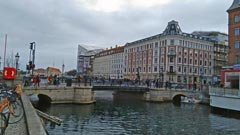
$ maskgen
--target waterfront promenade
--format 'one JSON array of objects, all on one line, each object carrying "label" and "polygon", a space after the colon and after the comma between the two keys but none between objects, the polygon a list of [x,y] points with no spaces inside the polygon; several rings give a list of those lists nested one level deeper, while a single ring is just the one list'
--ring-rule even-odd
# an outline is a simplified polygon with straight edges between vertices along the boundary
[{"label": "waterfront promenade", "polygon": [[8,135],[28,135],[27,124],[26,120],[25,119],[25,115],[24,118],[23,118],[18,122],[14,124],[9,124],[6,130],[5,129],[5,134]]},{"label": "waterfront promenade", "polygon": [[18,122],[13,124],[9,124],[5,131],[5,135],[47,135],[39,116],[37,114],[28,97],[23,93],[21,98],[22,100],[22,105],[24,109],[24,117]]}]

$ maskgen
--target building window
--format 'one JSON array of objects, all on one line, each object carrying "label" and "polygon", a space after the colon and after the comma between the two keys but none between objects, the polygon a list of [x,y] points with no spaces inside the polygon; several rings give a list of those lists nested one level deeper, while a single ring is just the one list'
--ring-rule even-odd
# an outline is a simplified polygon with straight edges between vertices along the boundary
[{"label": "building window", "polygon": [[184,63],[187,64],[187,58],[184,58]]},{"label": "building window", "polygon": [[240,35],[239,34],[239,28],[238,27],[234,28],[235,37],[236,36]]},{"label": "building window", "polygon": [[154,62],[155,64],[158,63],[158,58],[154,58]]},{"label": "building window", "polygon": [[178,76],[177,81],[180,82],[181,82],[181,76]]},{"label": "building window", "polygon": [[197,65],[197,60],[196,61],[195,59],[194,64]]},{"label": "building window", "polygon": [[182,46],[182,40],[179,40],[179,45]]},{"label": "building window", "polygon": [[240,16],[239,15],[235,15],[234,18],[234,22],[236,23],[240,21]]},{"label": "building window", "polygon": [[174,40],[172,38],[170,41],[170,45],[174,45]]},{"label": "building window", "polygon": [[187,71],[186,67],[184,67],[184,73],[188,72]]},{"label": "building window", "polygon": [[173,57],[170,57],[170,63],[173,63],[174,61]]},{"label": "building window", "polygon": [[157,72],[157,66],[154,67],[154,72]]},{"label": "building window", "polygon": [[181,72],[181,66],[178,67],[178,72]]},{"label": "building window", "polygon": [[235,49],[239,49],[240,41],[240,40],[236,40],[234,45],[235,47]]},{"label": "building window", "polygon": [[153,55],[157,56],[158,54],[158,50],[155,50],[155,54]]},{"label": "building window", "polygon": [[240,62],[240,55],[235,55],[234,63],[237,64],[239,64]]},{"label": "building window", "polygon": [[180,56],[178,59],[178,63],[181,63],[182,61]]},{"label": "building window", "polygon": [[192,64],[192,60],[191,58],[189,64]]},{"label": "building window", "polygon": [[155,48],[158,48],[158,42],[155,42]]},{"label": "building window", "polygon": [[171,73],[175,72],[173,70],[173,66],[170,66],[170,73]]},{"label": "building window", "polygon": [[198,72],[197,68],[194,68],[194,73],[197,74]]}]

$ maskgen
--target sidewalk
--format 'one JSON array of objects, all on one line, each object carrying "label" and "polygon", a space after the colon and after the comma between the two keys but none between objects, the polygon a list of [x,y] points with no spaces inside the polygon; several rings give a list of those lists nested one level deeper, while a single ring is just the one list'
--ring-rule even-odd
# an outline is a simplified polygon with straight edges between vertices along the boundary
[{"label": "sidewalk", "polygon": [[26,122],[25,119],[25,114],[24,117],[18,122],[14,124],[9,124],[5,131],[5,135],[28,135]]}]

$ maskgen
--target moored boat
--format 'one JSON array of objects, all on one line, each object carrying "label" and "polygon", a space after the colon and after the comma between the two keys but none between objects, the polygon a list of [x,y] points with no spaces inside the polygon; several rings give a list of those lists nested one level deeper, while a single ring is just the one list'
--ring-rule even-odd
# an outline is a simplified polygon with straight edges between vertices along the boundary
[{"label": "moored boat", "polygon": [[182,96],[181,98],[181,102],[184,103],[195,103],[193,104],[197,103],[200,103],[200,100],[196,99],[193,97],[186,97]]}]

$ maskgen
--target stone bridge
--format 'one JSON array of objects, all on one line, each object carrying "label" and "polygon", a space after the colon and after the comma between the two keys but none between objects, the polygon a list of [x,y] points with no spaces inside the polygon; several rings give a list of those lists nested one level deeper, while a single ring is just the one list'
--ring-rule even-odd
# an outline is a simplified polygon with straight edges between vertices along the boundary
[{"label": "stone bridge", "polygon": [[49,87],[24,87],[23,90],[27,95],[36,94],[38,95],[40,101],[54,103],[70,103],[85,104],[95,103],[94,95],[94,91],[92,91],[92,87],[84,86],[86,87],[53,87],[47,86]]},{"label": "stone bridge", "polygon": [[175,101],[180,102],[181,98],[181,96],[190,97],[190,96],[193,97],[198,97],[202,94],[200,92],[192,91],[184,89],[169,89],[161,88],[159,89],[150,89],[148,93],[147,91],[144,95],[144,99],[147,101],[158,102]]}]

